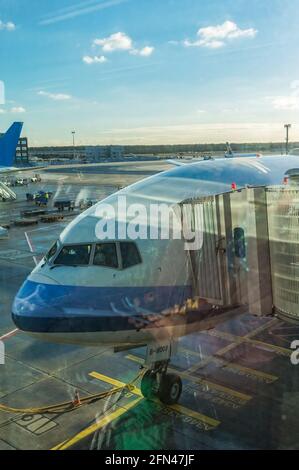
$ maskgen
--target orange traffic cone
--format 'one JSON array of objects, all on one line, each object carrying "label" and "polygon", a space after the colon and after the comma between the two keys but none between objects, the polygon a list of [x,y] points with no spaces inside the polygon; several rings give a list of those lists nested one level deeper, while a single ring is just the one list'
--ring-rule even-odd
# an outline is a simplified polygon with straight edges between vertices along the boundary
[{"label": "orange traffic cone", "polygon": [[75,390],[75,393],[73,401],[73,405],[76,406],[80,406],[81,404],[81,402],[79,392],[78,390]]}]

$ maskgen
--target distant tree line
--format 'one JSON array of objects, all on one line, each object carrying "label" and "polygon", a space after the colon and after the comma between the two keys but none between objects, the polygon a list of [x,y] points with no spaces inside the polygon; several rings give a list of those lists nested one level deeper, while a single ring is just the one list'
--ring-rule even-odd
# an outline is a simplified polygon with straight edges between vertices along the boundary
[{"label": "distant tree line", "polygon": [[[192,144],[170,145],[135,145],[125,146],[124,149],[125,154],[159,154],[202,153],[211,153],[226,152],[226,143],[220,143],[218,144]],[[234,152],[262,152],[266,153],[277,152],[285,152],[285,142],[271,142],[267,143],[230,143]],[[291,143],[290,148],[299,147],[299,143]]]},{"label": "distant tree line", "polygon": [[[131,154],[140,155],[152,155],[175,154],[198,153],[202,154],[207,153],[222,153],[226,151],[226,143],[220,143],[216,144],[194,144],[144,145],[127,145],[123,146],[125,155]],[[254,143],[230,143],[234,152],[242,152],[285,153],[285,142],[275,142],[261,143],[258,142]],[[41,152],[41,158],[43,153],[50,154],[57,152],[62,153],[65,151],[67,153],[74,151],[72,146],[50,146],[46,147],[33,147],[28,150],[35,154]],[[76,152],[85,153],[85,146],[76,146]],[[290,149],[299,147],[299,142],[294,142],[289,145]],[[68,158],[67,154],[63,157]]]}]

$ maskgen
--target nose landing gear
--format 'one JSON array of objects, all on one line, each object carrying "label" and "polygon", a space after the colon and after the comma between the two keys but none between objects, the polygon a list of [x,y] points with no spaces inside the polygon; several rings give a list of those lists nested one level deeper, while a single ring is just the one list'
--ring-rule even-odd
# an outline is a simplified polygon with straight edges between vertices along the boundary
[{"label": "nose landing gear", "polygon": [[143,376],[141,383],[141,391],[144,397],[150,399],[158,397],[162,403],[169,405],[177,403],[180,397],[182,390],[182,383],[181,378],[176,374],[166,372],[170,361],[171,355],[174,350],[174,345],[173,341],[168,343],[160,344],[159,345],[153,344],[147,346],[147,354],[145,363],[148,369]]},{"label": "nose landing gear", "polygon": [[182,390],[182,383],[181,379],[178,375],[174,374],[166,374],[162,377],[158,393],[158,395],[162,403],[169,404],[169,405],[177,403],[180,397]]}]

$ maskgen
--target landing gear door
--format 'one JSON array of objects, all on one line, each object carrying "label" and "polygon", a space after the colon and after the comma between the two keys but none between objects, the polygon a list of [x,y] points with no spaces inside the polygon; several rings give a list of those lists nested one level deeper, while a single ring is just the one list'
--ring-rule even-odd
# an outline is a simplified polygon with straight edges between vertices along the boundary
[{"label": "landing gear door", "polygon": [[145,363],[149,368],[153,364],[170,360],[170,357],[176,354],[177,350],[177,341],[168,341],[154,342],[147,345],[146,358]]}]

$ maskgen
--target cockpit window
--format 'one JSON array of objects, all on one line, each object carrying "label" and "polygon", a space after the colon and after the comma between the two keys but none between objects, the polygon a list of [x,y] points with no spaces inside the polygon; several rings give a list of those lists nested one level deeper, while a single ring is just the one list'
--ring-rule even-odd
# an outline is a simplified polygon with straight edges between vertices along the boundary
[{"label": "cockpit window", "polygon": [[122,259],[122,265],[123,269],[129,268],[130,267],[141,263],[141,258],[138,250],[136,245],[132,242],[121,242],[120,244],[120,248]]},{"label": "cockpit window", "polygon": [[58,265],[56,264],[68,266],[77,265],[88,265],[89,263],[92,245],[71,245],[67,246],[64,246],[55,260],[54,265]]},{"label": "cockpit window", "polygon": [[101,244],[97,244],[95,248],[95,252],[94,257],[93,264],[97,266],[101,266],[113,268],[118,268],[118,262],[116,244],[114,243],[103,243]]},{"label": "cockpit window", "polygon": [[57,253],[58,247],[58,242],[56,241],[45,256],[45,260],[48,261]]}]

